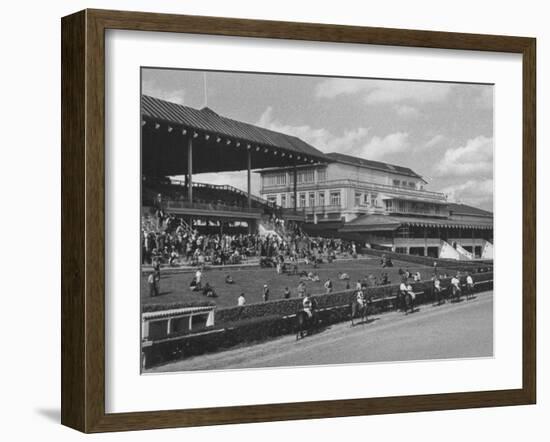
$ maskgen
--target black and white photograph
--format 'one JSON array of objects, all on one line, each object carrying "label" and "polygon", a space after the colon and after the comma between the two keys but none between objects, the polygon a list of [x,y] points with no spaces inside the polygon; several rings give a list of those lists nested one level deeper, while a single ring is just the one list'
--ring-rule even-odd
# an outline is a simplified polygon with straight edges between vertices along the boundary
[{"label": "black and white photograph", "polygon": [[141,68],[141,184],[140,254],[141,374],[192,371],[292,367],[493,357],[493,150],[494,88],[493,84],[440,82],[410,79],[357,78],[145,67]]}]

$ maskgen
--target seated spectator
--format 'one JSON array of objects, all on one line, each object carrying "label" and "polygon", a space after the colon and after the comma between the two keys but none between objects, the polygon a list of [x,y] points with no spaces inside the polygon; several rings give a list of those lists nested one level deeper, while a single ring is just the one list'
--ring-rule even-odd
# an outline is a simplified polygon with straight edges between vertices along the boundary
[{"label": "seated spectator", "polygon": [[226,275],[225,279],[225,283],[228,284],[234,284],[234,281],[230,274]]},{"label": "seated spectator", "polygon": [[191,291],[200,291],[201,287],[201,286],[200,282],[198,282],[196,277],[193,277],[192,282],[191,280],[189,288],[190,286]]},{"label": "seated spectator", "polygon": [[349,280],[350,278],[348,274],[344,272],[338,272],[338,278],[341,280]]},{"label": "seated spectator", "polygon": [[217,295],[213,287],[207,282],[206,281],[202,294],[208,297],[217,297]]}]

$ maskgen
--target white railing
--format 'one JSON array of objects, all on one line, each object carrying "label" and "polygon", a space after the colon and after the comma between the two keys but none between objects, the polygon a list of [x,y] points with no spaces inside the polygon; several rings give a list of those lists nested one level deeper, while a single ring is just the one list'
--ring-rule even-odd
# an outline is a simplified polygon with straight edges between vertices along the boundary
[{"label": "white railing", "polygon": [[[447,201],[446,195],[440,192],[436,192],[424,190],[413,189],[397,186],[369,182],[351,179],[339,179],[335,180],[329,180],[317,183],[298,183],[298,191],[319,190],[337,187],[345,187],[362,188],[368,191],[385,192],[396,194],[403,196],[409,196],[441,201]],[[261,190],[262,193],[288,192],[293,192],[293,185],[267,185],[263,184]]]}]

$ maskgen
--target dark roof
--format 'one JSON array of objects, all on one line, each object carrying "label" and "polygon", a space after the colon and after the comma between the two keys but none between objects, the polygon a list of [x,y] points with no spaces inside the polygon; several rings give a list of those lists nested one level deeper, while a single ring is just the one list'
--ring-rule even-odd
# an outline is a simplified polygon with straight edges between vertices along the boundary
[{"label": "dark roof", "polygon": [[[200,110],[186,106],[145,95],[141,95],[141,114],[144,121],[151,121],[157,123],[165,123],[171,126],[199,131],[204,135],[220,136],[224,141],[228,139],[269,149],[272,157],[271,167],[277,167],[293,164],[288,159],[282,160],[280,154],[278,157],[273,154],[273,150],[280,150],[292,154],[294,159],[298,156],[319,162],[328,161],[325,154],[297,137],[274,131],[257,126],[221,116],[211,109],[206,107]],[[270,167],[268,163],[263,167]],[[241,169],[246,168],[245,163]]]},{"label": "dark roof", "polygon": [[355,232],[385,230],[393,230],[403,225],[414,226],[443,227],[463,227],[492,229],[493,225],[492,220],[484,219],[473,221],[468,221],[434,218],[411,217],[405,216],[371,215],[363,215],[347,223],[340,230],[344,232]]},{"label": "dark roof", "polygon": [[352,156],[335,152],[327,153],[326,156],[337,162],[354,165],[355,166],[359,165],[360,166],[372,169],[380,170],[385,172],[398,173],[398,174],[423,179],[422,177],[409,168],[387,163],[364,159],[359,157]]},{"label": "dark roof", "polygon": [[453,215],[479,216],[486,217],[493,217],[493,213],[488,211],[471,206],[463,204],[457,203],[448,203],[448,208],[452,216]]}]

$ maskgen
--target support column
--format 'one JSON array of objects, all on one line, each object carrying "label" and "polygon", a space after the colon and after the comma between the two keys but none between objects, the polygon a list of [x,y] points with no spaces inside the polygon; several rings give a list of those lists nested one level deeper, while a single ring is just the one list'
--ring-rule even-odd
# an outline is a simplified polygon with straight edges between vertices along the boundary
[{"label": "support column", "polygon": [[187,155],[188,167],[187,173],[188,195],[188,199],[191,204],[193,201],[193,182],[192,177],[193,171],[192,162],[193,154],[192,156],[193,149],[192,138],[193,140],[192,134],[188,134],[188,144],[187,149],[188,157]]},{"label": "support column", "polygon": [[472,228],[472,253],[474,257],[475,258],[476,258],[475,249],[475,229]]},{"label": "support column", "polygon": [[427,227],[424,227],[424,256],[428,256],[428,250],[427,233]]},{"label": "support column", "polygon": [[248,207],[250,210],[251,206],[251,153],[249,149],[247,152],[247,189]]},{"label": "support column", "polygon": [[294,182],[293,184],[294,204],[294,211],[297,212],[298,203],[297,196],[297,166],[298,165],[294,164],[293,173]]}]

